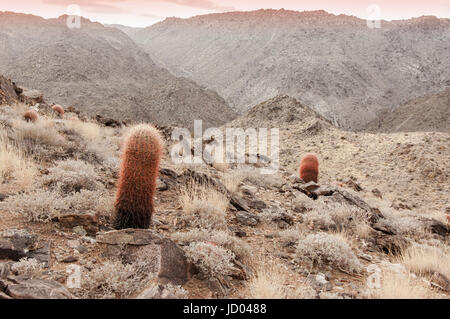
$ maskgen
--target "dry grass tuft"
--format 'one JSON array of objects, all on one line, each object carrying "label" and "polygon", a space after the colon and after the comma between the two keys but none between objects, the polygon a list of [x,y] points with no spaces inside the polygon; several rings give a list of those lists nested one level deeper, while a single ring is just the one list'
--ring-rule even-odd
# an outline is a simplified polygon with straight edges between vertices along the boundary
[{"label": "dry grass tuft", "polygon": [[237,191],[239,188],[239,186],[243,180],[247,177],[247,174],[242,170],[233,170],[222,174],[222,178],[221,179],[223,183],[228,190],[233,193]]},{"label": "dry grass tuft", "polygon": [[186,215],[185,218],[186,222],[193,226],[203,229],[226,229],[227,226],[225,218],[229,200],[224,194],[209,187],[192,183],[181,191],[180,202]]},{"label": "dry grass tuft", "polygon": [[433,275],[434,272],[440,273],[450,279],[450,267],[449,263],[450,259],[450,249],[443,245],[436,247],[425,245],[414,245],[405,250],[399,260],[408,270],[420,276],[428,277]]},{"label": "dry grass tuft", "polygon": [[389,271],[383,271],[381,274],[381,287],[377,289],[371,289],[369,297],[373,298],[384,299],[426,299],[435,298],[436,296],[434,292],[426,286],[424,282],[406,273],[400,273]]},{"label": "dry grass tuft", "polygon": [[6,135],[0,132],[0,189],[2,188],[2,184],[9,183],[13,183],[12,187],[19,191],[25,190],[31,187],[34,181],[34,179],[37,173],[37,168],[35,163],[15,145],[7,139]]},{"label": "dry grass tuft", "polygon": [[289,277],[288,272],[282,265],[277,264],[273,261],[264,260],[254,271],[251,277],[246,284],[246,290],[250,299],[311,299],[315,297],[316,293],[312,288],[301,279],[296,278],[295,282]]},{"label": "dry grass tuft", "polygon": [[14,133],[14,139],[21,142],[28,143],[32,146],[36,144],[42,144],[54,146],[59,146],[64,143],[64,139],[58,132],[52,120],[48,119],[42,116],[39,121],[35,123],[26,122],[18,120],[13,121]]}]

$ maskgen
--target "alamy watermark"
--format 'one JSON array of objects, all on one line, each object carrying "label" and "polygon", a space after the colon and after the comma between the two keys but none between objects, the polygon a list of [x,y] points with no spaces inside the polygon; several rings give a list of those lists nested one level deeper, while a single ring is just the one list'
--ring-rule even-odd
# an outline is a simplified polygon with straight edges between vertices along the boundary
[{"label": "alamy watermark", "polygon": [[176,164],[200,164],[204,162],[208,164],[212,164],[216,163],[225,164],[235,163],[240,164],[250,164],[263,163],[267,166],[260,168],[262,174],[274,174],[279,168],[279,128],[271,128],[270,131],[266,128],[209,128],[203,131],[203,124],[201,120],[194,120],[194,133],[192,137],[190,130],[186,128],[175,128],[172,133],[172,140],[177,141],[170,151],[171,159]]},{"label": "alamy watermark", "polygon": [[376,29],[381,28],[381,9],[379,5],[375,4],[372,4],[368,6],[366,10],[368,14],[367,21],[367,26],[372,29]]},{"label": "alamy watermark", "polygon": [[68,16],[67,17],[66,24],[68,28],[73,29],[77,29],[81,28],[81,9],[79,5],[74,4],[67,6],[66,12]]}]

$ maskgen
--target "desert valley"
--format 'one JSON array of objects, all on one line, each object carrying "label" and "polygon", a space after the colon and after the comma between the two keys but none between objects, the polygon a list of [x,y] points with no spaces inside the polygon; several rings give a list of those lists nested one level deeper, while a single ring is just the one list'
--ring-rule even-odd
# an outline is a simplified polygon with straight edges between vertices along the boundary
[{"label": "desert valley", "polygon": [[[217,13],[186,18],[169,18],[145,28],[105,25],[82,18],[81,28],[69,29],[66,24],[67,16],[51,19],[10,12],[0,12],[0,299],[49,298],[133,298],[346,299],[389,298],[448,299],[450,295],[450,54],[450,19],[427,16],[405,20],[384,21],[380,29],[369,29],[364,19],[319,11],[261,10],[246,12]],[[229,163],[203,157],[199,163],[175,163],[171,154],[176,142],[173,138],[177,128],[193,129],[195,120],[202,120],[204,128],[279,129],[279,168],[271,174],[260,173],[277,161],[248,147],[244,157],[258,156],[258,163]],[[157,174],[153,216],[149,227],[117,227],[117,208],[127,169],[131,178],[131,191],[142,192],[140,181]],[[319,171],[317,181],[303,180],[299,174],[300,159],[311,153],[318,157]],[[161,160],[158,167],[153,151],[161,143]],[[206,138],[198,142],[205,147],[218,141]],[[196,152],[192,144],[186,153]]]}]

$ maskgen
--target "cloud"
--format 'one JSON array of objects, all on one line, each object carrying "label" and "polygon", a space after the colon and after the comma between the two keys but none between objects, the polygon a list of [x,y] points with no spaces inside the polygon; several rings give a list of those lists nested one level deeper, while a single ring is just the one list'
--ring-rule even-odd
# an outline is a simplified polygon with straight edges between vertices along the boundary
[{"label": "cloud", "polygon": [[138,2],[146,3],[153,2],[162,2],[199,9],[223,12],[236,10],[231,6],[223,6],[211,0],[41,0],[42,3],[66,7],[74,4],[79,5],[82,9],[93,12],[102,13],[129,13],[131,11],[119,5],[131,2],[137,3]]}]

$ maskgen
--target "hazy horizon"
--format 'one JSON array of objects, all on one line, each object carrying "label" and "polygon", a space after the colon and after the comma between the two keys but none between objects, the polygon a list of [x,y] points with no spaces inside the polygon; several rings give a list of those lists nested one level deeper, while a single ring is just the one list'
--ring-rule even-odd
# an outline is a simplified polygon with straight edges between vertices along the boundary
[{"label": "hazy horizon", "polygon": [[146,27],[170,17],[188,18],[194,16],[215,13],[239,11],[247,12],[262,9],[282,9],[302,12],[309,11],[324,10],[331,14],[343,14],[363,19],[374,18],[375,11],[368,11],[369,5],[374,4],[378,6],[380,10],[379,18],[387,21],[408,19],[423,16],[435,16],[439,18],[450,18],[450,0],[430,0],[425,4],[421,1],[414,0],[410,1],[401,0],[395,1],[380,0],[375,2],[371,0],[363,0],[355,4],[354,1],[341,1],[337,3],[327,0],[305,1],[281,0],[277,1],[271,0],[256,1],[252,0],[243,1],[233,0],[224,1],[200,0],[89,0],[25,0],[14,3],[4,0],[0,0],[0,11],[9,11],[19,13],[31,14],[45,18],[55,18],[68,13],[67,9],[70,4],[78,4],[81,9],[81,16],[103,24],[119,24],[132,27]]}]

